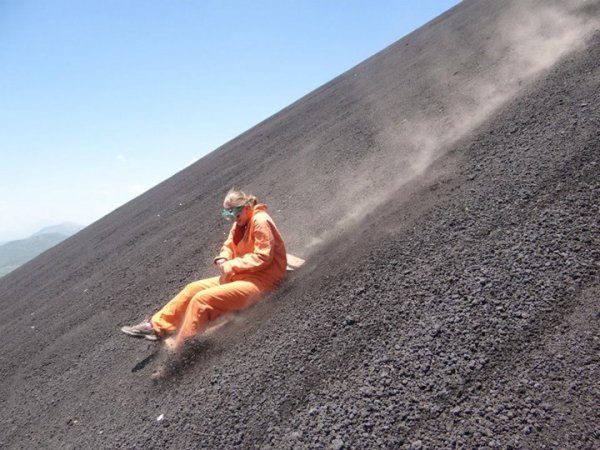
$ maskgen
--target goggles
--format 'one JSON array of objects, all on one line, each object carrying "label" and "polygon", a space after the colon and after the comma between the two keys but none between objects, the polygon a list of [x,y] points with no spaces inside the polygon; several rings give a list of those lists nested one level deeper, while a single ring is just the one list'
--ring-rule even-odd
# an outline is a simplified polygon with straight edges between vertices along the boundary
[{"label": "goggles", "polygon": [[222,210],[222,217],[227,221],[231,221],[235,219],[240,216],[242,209],[243,211],[244,206],[237,206],[239,207],[235,207]]}]

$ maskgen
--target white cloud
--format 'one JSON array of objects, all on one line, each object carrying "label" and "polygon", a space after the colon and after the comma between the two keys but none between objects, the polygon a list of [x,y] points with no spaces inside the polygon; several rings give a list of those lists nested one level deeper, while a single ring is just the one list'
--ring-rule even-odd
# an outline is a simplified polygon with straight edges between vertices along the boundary
[{"label": "white cloud", "polygon": [[118,154],[116,157],[116,159],[120,162],[126,162],[127,160],[127,158],[122,154]]}]

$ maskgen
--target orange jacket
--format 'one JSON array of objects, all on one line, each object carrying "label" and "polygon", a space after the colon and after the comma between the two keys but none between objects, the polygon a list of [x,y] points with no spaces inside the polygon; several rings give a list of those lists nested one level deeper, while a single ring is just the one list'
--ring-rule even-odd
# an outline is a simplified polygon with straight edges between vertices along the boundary
[{"label": "orange jacket", "polygon": [[[281,281],[285,278],[287,265],[286,250],[282,237],[272,219],[266,211],[267,207],[265,204],[256,204],[253,209],[251,217],[246,225],[246,231],[238,230],[238,226],[235,222],[219,254],[215,259],[223,258],[227,260],[222,266],[226,280],[231,281],[239,279],[251,278],[267,282],[270,285],[274,285]],[[235,243],[234,236],[243,233],[239,242]]]}]

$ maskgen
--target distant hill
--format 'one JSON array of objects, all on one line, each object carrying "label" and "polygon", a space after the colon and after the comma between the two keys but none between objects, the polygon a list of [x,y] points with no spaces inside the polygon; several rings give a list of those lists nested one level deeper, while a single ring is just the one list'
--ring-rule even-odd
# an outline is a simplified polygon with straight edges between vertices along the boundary
[{"label": "distant hill", "polygon": [[0,244],[0,278],[30,260],[74,234],[84,227],[73,223],[66,223],[46,227],[34,234],[29,238],[7,242]]},{"label": "distant hill", "polygon": [[63,223],[46,227],[31,236],[37,236],[45,234],[61,234],[68,237],[80,231],[83,227],[75,223],[69,222],[65,222]]}]

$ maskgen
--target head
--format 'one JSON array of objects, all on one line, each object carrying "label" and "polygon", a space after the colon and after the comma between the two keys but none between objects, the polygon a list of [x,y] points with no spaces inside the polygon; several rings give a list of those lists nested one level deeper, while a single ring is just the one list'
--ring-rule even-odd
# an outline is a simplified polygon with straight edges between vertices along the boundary
[{"label": "head", "polygon": [[255,196],[246,194],[244,192],[231,189],[227,194],[223,203],[223,217],[229,220],[235,220],[238,225],[246,225],[251,216],[252,209],[258,202]]}]

